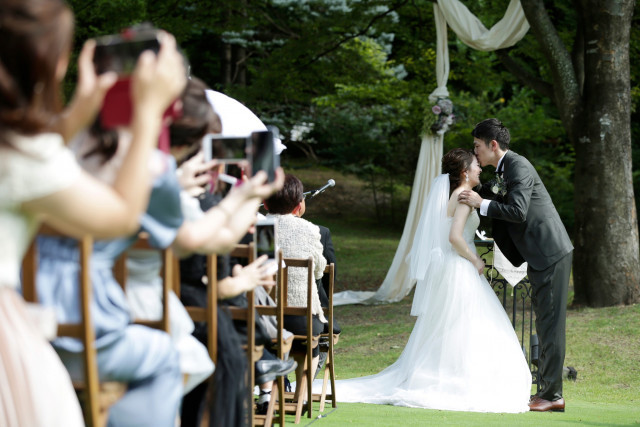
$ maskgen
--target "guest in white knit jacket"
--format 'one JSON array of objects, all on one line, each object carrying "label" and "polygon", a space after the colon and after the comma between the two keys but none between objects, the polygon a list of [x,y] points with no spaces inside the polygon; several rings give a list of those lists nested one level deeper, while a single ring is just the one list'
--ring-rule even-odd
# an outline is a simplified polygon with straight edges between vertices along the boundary
[{"label": "guest in white knit jacket", "polygon": [[[269,213],[268,217],[275,219],[277,230],[277,246],[282,249],[284,258],[313,258],[314,272],[312,304],[313,321],[312,325],[313,335],[319,335],[327,322],[323,314],[317,289],[316,280],[321,279],[327,263],[323,255],[323,247],[318,226],[300,217],[304,213],[305,207],[303,192],[303,186],[300,180],[292,174],[286,174],[283,188],[265,201],[264,205]],[[287,302],[289,306],[306,307],[307,303],[307,271],[300,268],[292,268],[288,273],[289,280],[288,285]],[[284,327],[292,333],[301,335],[307,333],[305,316],[284,316]],[[317,347],[313,350],[313,371],[317,370],[319,351]],[[297,360],[299,369],[303,366],[302,360]]]}]

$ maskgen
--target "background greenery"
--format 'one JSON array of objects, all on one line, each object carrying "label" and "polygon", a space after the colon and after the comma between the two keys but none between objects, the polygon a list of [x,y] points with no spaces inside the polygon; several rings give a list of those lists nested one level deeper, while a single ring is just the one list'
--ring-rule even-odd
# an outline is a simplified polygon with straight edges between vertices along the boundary
[{"label": "background greenery", "polygon": [[[303,160],[308,167],[328,166],[364,179],[372,191],[366,195],[374,201],[376,222],[403,226],[425,117],[431,114],[427,97],[435,87],[435,34],[432,0],[229,0],[222,2],[187,0],[69,0],[77,16],[76,49],[89,37],[116,32],[127,25],[148,21],[175,34],[190,61],[192,73],[213,87],[247,103],[266,123],[279,126],[287,147],[283,162]],[[465,46],[449,31],[451,71],[448,85],[458,122],[445,138],[445,151],[453,147],[471,147],[470,131],[475,123],[489,116],[499,116],[511,129],[514,150],[528,157],[540,173],[569,232],[573,227],[573,150],[565,136],[554,105],[518,83],[503,67],[496,53],[479,52]],[[640,118],[637,106],[640,95],[640,19],[635,12],[630,49],[633,110],[634,184],[640,184]],[[564,39],[569,41],[577,18],[571,0],[544,3]],[[502,17],[509,0],[465,0],[464,4],[489,27]],[[532,34],[510,49],[529,60],[526,65],[543,76],[549,73]]]},{"label": "background greenery", "polygon": [[[309,204],[307,218],[331,227],[340,264],[338,289],[378,289],[391,263],[404,222],[425,117],[431,112],[427,97],[435,87],[435,34],[432,0],[227,0],[223,2],[184,0],[69,0],[76,16],[76,53],[86,38],[117,32],[125,26],[148,21],[175,34],[191,63],[191,71],[214,88],[243,101],[267,123],[279,126],[288,149],[281,158],[286,169],[299,175],[308,189],[317,188],[333,177],[338,185]],[[639,307],[635,306],[568,311],[567,364],[578,369],[578,381],[566,383],[568,410],[565,414],[468,414],[370,405],[344,404],[319,422],[329,425],[397,425],[399,421],[407,425],[509,425],[554,424],[627,425],[640,423]],[[448,86],[458,120],[445,139],[445,151],[456,146],[471,147],[470,131],[475,123],[489,116],[499,116],[511,129],[514,150],[528,157],[541,175],[569,232],[573,227],[573,151],[564,134],[555,105],[522,87],[502,66],[496,54],[474,51],[463,44],[449,31],[451,70]],[[377,372],[397,358],[414,323],[408,314],[411,296],[399,303],[377,307],[340,307],[336,313],[344,328],[336,359],[339,379]],[[640,21],[637,1],[630,47],[632,99],[632,137],[636,204],[640,185]],[[576,18],[571,0],[544,2],[563,37],[569,41]],[[509,0],[464,0],[464,4],[489,28],[501,17]],[[512,49],[530,59],[527,66],[543,75],[548,72],[533,37],[528,35]],[[65,93],[70,94],[76,75],[72,65]]]}]

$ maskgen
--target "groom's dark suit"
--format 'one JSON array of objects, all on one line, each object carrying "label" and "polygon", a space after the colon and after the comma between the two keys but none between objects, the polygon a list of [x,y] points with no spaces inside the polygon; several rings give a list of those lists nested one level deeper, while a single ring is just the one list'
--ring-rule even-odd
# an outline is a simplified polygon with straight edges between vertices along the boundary
[{"label": "groom's dark suit", "polygon": [[479,194],[486,199],[494,199],[488,206],[487,214],[493,221],[493,235],[496,242],[509,261],[516,266],[521,265],[525,260],[528,264],[528,275],[533,291],[532,303],[536,314],[536,331],[540,341],[541,351],[539,362],[540,384],[541,388],[540,397],[547,400],[556,400],[562,397],[562,375],[565,352],[565,330],[567,295],[573,246],[548,193],[535,169],[527,159],[511,151],[507,151],[499,167],[506,186],[507,193],[503,196],[493,194],[490,183],[485,184]]}]

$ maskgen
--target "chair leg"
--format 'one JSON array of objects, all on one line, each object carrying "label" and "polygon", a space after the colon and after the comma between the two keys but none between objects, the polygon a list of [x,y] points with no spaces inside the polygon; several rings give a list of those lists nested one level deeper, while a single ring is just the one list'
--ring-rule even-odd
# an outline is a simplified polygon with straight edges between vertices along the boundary
[{"label": "chair leg", "polygon": [[[311,358],[307,357],[307,359],[311,359],[308,362],[306,374],[306,388],[307,394],[306,392],[307,398],[307,418],[312,418],[312,410],[313,400],[312,385],[315,369],[317,369],[317,364],[318,358]],[[314,361],[316,365],[314,368]]]},{"label": "chair leg", "polygon": [[303,364],[299,364],[296,370],[296,390],[294,395],[294,399],[296,403],[295,420],[295,424],[299,424],[301,419],[303,402],[304,398],[303,397],[306,390],[306,372],[309,368],[307,365],[309,360],[309,356],[305,356]]},{"label": "chair leg", "polygon": [[332,407],[335,408],[337,407],[336,391],[335,380],[334,357],[333,347],[332,349],[331,347],[328,357],[328,361],[330,358],[330,363],[329,368],[331,383],[331,395],[330,393],[332,403]]},{"label": "chair leg", "polygon": [[327,392],[327,384],[329,380],[329,374],[330,372],[328,368],[330,363],[330,359],[328,354],[323,371],[324,369],[323,378],[323,383],[320,398],[320,402],[319,411],[323,413],[325,404]]},{"label": "chair leg", "polygon": [[271,427],[273,423],[274,418],[275,406],[276,399],[278,399],[279,395],[278,391],[278,387],[273,384],[270,399],[267,409],[267,413],[263,425],[266,427]]},{"label": "chair leg", "polygon": [[278,402],[278,422],[280,426],[284,426],[285,422],[285,394],[284,377],[277,377],[277,390],[278,396],[277,394]]}]

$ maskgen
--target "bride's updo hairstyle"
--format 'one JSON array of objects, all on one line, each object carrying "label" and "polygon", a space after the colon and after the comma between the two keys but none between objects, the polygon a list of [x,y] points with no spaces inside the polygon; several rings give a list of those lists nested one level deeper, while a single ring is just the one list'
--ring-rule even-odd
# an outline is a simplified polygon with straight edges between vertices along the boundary
[{"label": "bride's updo hairstyle", "polygon": [[445,154],[442,159],[442,174],[449,174],[450,190],[450,194],[461,184],[461,176],[463,172],[468,170],[473,162],[474,156],[473,151],[461,148],[455,148]]}]

